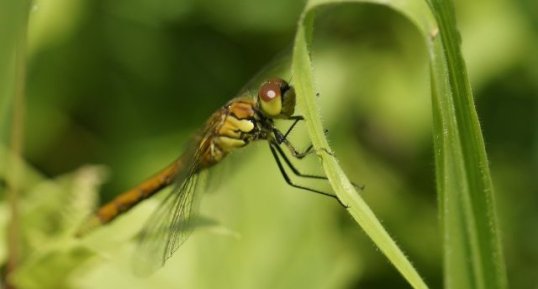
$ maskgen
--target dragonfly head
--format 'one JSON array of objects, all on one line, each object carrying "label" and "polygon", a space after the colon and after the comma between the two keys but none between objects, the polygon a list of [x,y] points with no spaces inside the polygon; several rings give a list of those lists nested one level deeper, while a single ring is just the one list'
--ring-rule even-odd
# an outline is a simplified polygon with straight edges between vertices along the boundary
[{"label": "dragonfly head", "polygon": [[264,114],[272,118],[287,118],[293,115],[295,106],[295,91],[293,87],[289,85],[286,81],[279,78],[274,78],[262,83],[258,91],[258,106]]}]

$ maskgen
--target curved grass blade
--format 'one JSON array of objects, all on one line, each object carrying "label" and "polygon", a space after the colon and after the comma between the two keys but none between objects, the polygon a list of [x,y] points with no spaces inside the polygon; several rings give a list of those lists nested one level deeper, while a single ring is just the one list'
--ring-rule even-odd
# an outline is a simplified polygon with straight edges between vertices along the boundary
[{"label": "curved grass blade", "polygon": [[308,30],[312,28],[314,14],[307,9],[304,18],[300,23],[296,37],[293,56],[292,71],[295,87],[298,97],[298,104],[307,119],[307,127],[313,143],[322,161],[327,176],[334,190],[342,202],[348,206],[348,211],[366,233],[414,288],[428,288],[418,273],[381,224],[372,211],[356,191],[354,187],[345,175],[334,157],[329,152],[331,151],[323,132],[321,122],[315,102],[311,70],[311,64],[307,47],[309,34]]},{"label": "curved grass blade", "polygon": [[344,1],[318,0],[309,2],[300,21],[295,41],[292,68],[299,105],[306,118],[307,129],[333,188],[341,200],[349,206],[348,211],[374,242],[414,288],[427,288],[420,276],[354,189],[333,156],[327,152],[331,151],[324,134],[315,100],[308,46],[313,25],[315,9],[323,5],[347,2],[383,4],[405,15],[423,34],[430,58],[434,123],[434,140],[439,197],[444,239],[445,265],[445,283],[448,288],[506,288],[506,276],[497,227],[491,180],[483,141],[472,99],[472,94],[459,47],[459,38],[455,26],[453,12],[447,1],[431,0],[429,9],[426,2],[417,0],[399,1],[359,1]]}]

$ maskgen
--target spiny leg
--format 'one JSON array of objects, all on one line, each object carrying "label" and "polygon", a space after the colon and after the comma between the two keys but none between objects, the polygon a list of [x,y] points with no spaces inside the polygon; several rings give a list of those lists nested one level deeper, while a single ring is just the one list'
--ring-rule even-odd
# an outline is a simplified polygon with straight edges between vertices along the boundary
[{"label": "spiny leg", "polygon": [[[293,124],[289,127],[285,134],[282,134],[279,129],[274,128],[273,130],[276,140],[273,144],[275,148],[277,148],[279,153],[288,165],[295,175],[302,177],[328,180],[327,177],[302,174],[299,170],[296,169],[290,161],[282,150],[279,144],[284,144],[295,158],[301,159],[310,154],[314,152],[312,143],[303,152],[299,152],[291,142],[286,138],[293,129],[298,122],[304,120],[304,116],[298,115],[289,117],[287,120],[294,120]],[[358,185],[353,182],[350,183],[355,187],[360,190],[364,190],[365,186],[363,185]],[[334,157],[334,153],[324,148],[322,148],[325,152]],[[325,128],[324,132],[326,135],[329,131]]]},{"label": "spiny leg", "polygon": [[307,178],[316,179],[328,180],[328,178],[324,176],[317,175],[305,174],[299,171],[293,164],[289,159],[280,146],[275,142],[271,142],[270,145],[276,149],[276,151],[288,166],[296,176],[301,177]]},{"label": "spiny leg", "polygon": [[[299,152],[294,146],[288,139],[288,135],[292,132],[296,125],[299,121],[304,121],[304,117],[300,115],[295,115],[297,116],[292,116],[284,120],[293,120],[292,124],[287,130],[284,134],[279,130],[275,128],[273,130],[274,135],[279,145],[280,144],[285,144],[288,149],[292,154],[296,158],[301,159],[310,154],[313,153],[313,144],[310,144],[304,152]],[[332,156],[334,154],[326,149],[322,149]],[[327,134],[328,130],[325,130],[324,133]]]},{"label": "spiny leg", "polygon": [[[315,151],[312,150],[313,146],[314,145],[310,145],[305,151],[301,153],[297,151],[293,145],[286,139],[282,139],[281,143],[278,139],[272,143],[272,147],[273,145],[278,151],[290,168],[297,176],[309,178],[321,179],[328,180],[328,178],[323,176],[315,176],[311,175],[303,174],[298,170],[294,167],[290,160],[289,160],[280,146],[282,142],[290,151],[293,156],[298,159],[301,159]],[[351,183],[354,187],[362,191],[366,187],[363,185],[358,185],[351,181]],[[280,133],[277,129],[274,133]],[[332,153],[328,152],[330,155],[334,155]]]},{"label": "spiny leg", "polygon": [[[300,177],[316,179],[328,180],[329,179],[325,176],[313,175],[301,173],[293,164],[288,157],[284,152],[280,146],[275,142],[274,142],[270,144],[276,149],[279,154],[296,176]],[[356,188],[362,191],[366,187],[363,185],[358,185],[352,182],[350,183]]]},{"label": "spiny leg", "polygon": [[[314,152],[313,148],[313,144],[310,144],[303,152],[299,152],[295,147],[278,129],[274,128],[273,131],[276,140],[278,144],[284,144],[295,158],[300,159],[301,159],[310,154]],[[320,150],[324,151],[328,154],[334,157],[334,153],[325,148],[321,148]]]},{"label": "spiny leg", "polygon": [[336,199],[343,207],[348,208],[337,196],[329,193],[303,186],[293,183],[287,174],[283,166],[276,150],[272,144],[270,143],[269,145],[270,149],[279,169],[286,182],[290,186],[308,191],[326,196]]},{"label": "spiny leg", "polygon": [[292,120],[294,121],[292,125],[290,126],[286,132],[285,134],[284,132],[283,138],[287,138],[290,133],[294,128],[299,121],[304,121],[304,117],[300,115],[295,115],[297,116],[292,116],[286,119],[287,120]]},{"label": "spiny leg", "polygon": [[275,137],[275,140],[278,145],[282,144],[286,145],[286,146],[294,157],[298,159],[302,159],[303,158],[307,155],[313,152],[312,147],[313,149],[313,145],[310,145],[305,151],[301,152],[298,151],[291,143],[281,131],[276,128],[273,128],[273,133]]},{"label": "spiny leg", "polygon": [[313,145],[311,144],[305,151],[301,152],[297,151],[293,145],[289,142],[288,137],[299,121],[304,121],[304,117],[301,115],[296,115],[290,117],[284,120],[293,120],[292,124],[287,130],[284,134],[279,130],[275,128],[273,132],[278,143],[279,144],[284,143],[295,157],[300,159],[313,152],[312,151]]}]

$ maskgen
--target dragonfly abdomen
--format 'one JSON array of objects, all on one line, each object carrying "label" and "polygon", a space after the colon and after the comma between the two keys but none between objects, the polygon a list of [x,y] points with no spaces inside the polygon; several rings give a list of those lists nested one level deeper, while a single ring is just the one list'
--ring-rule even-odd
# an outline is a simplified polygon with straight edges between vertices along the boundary
[{"label": "dragonfly abdomen", "polygon": [[81,236],[99,226],[110,222],[124,212],[127,211],[145,199],[150,197],[173,182],[178,172],[184,167],[182,159],[173,162],[159,173],[148,179],[137,186],[121,194],[111,201],[103,206],[81,226],[77,234],[77,235]]}]

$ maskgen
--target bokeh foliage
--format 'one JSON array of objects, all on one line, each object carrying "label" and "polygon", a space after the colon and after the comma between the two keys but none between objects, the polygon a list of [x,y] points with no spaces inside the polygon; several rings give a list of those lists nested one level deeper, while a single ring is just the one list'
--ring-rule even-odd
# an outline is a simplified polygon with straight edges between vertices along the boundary
[{"label": "bokeh foliage", "polygon": [[[37,173],[27,175],[28,192],[21,201],[29,214],[23,230],[31,233],[27,266],[51,267],[39,275],[50,283],[30,278],[35,271],[20,273],[19,284],[31,289],[43,285],[88,288],[156,288],[396,288],[408,286],[336,203],[298,191],[291,190],[283,183],[265,145],[258,144],[225,163],[224,185],[204,199],[202,213],[221,224],[196,233],[163,270],[146,280],[130,275],[129,264],[132,247],[130,241],[155,203],[149,203],[81,244],[68,239],[67,225],[54,217],[81,218],[92,202],[87,195],[104,179],[100,169],[77,170],[90,163],[104,164],[112,174],[101,190],[104,201],[155,171],[178,155],[186,138],[218,107],[236,93],[247,80],[291,43],[304,2],[300,1],[142,1],[42,1],[33,2],[29,34],[25,150],[26,164]],[[432,288],[442,287],[441,242],[435,191],[427,55],[418,31],[402,16],[376,5],[348,5],[323,10],[316,20],[312,49],[315,78],[325,126],[329,129],[329,139],[350,179],[367,186],[363,196]],[[528,288],[538,284],[535,273],[538,269],[537,185],[538,157],[538,106],[537,7],[533,1],[462,1],[455,3],[464,51],[491,164],[511,287]],[[65,272],[65,265],[82,264],[65,280],[50,272]],[[5,98],[0,101],[2,137],[6,138]],[[319,163],[310,159],[303,169],[319,173]],[[88,262],[80,263],[90,256],[80,246],[85,245],[99,253]],[[296,142],[309,144],[300,131]],[[2,13],[0,24],[11,23]],[[2,217],[7,214],[6,206],[1,206]]]}]

